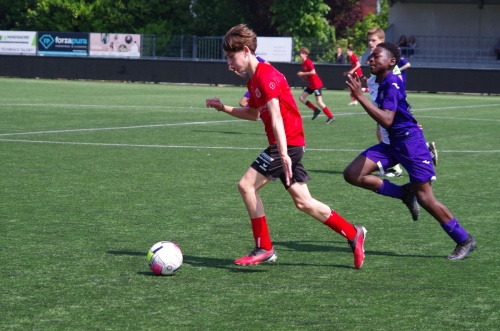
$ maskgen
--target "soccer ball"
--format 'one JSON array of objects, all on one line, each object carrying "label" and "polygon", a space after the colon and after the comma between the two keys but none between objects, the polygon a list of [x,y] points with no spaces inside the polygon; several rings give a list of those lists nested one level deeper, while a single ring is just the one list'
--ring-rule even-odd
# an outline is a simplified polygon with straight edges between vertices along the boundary
[{"label": "soccer ball", "polygon": [[153,245],[148,252],[147,257],[148,263],[151,269],[155,274],[160,275],[172,275],[178,271],[182,265],[183,259],[182,251],[180,249],[175,243],[168,241],[162,241]]}]

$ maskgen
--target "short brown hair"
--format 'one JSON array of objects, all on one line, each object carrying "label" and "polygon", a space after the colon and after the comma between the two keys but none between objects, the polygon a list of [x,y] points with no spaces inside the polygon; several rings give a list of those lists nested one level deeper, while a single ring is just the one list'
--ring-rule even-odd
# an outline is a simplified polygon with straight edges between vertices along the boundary
[{"label": "short brown hair", "polygon": [[310,51],[309,52],[308,48],[304,47],[302,47],[299,49],[299,53],[303,53],[307,55],[309,55]]},{"label": "short brown hair", "polygon": [[367,37],[372,36],[370,35],[375,35],[381,40],[385,40],[385,34],[384,30],[378,27],[376,27],[369,29],[367,32]]},{"label": "short brown hair", "polygon": [[233,27],[228,31],[224,37],[223,44],[223,50],[228,53],[232,53],[237,52],[243,50],[244,46],[247,46],[253,55],[255,53],[257,46],[257,37],[255,33],[249,28],[244,24],[240,24]]}]

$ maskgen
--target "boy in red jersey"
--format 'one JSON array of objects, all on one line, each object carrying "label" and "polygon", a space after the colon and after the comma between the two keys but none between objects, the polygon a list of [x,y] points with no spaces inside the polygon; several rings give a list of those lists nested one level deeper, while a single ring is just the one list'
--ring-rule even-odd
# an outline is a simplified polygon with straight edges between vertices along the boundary
[{"label": "boy in red jersey", "polygon": [[306,183],[310,178],[301,161],[305,147],[305,140],[301,116],[285,77],[271,65],[259,62],[256,57],[257,35],[243,23],[230,29],[225,35],[223,47],[229,66],[237,72],[246,71],[250,78],[247,85],[250,96],[248,107],[235,107],[224,105],[219,98],[206,99],[206,106],[213,108],[238,118],[255,121],[261,118],[267,134],[269,145],[254,161],[238,183],[238,188],[250,218],[255,244],[255,248],[248,254],[234,261],[238,265],[253,265],[265,262],[274,262],[277,258],[270,236],[263,205],[258,192],[263,187],[271,181],[279,178],[290,195],[298,209],[312,216],[346,238],[354,253],[354,265],[357,270],[364,262],[364,251],[363,247],[366,230],[363,226],[353,226],[325,204],[312,197]]},{"label": "boy in red jersey", "polygon": [[[352,75],[355,73],[363,81],[364,77],[361,69],[361,65],[357,56],[355,55],[353,46],[351,45],[347,47],[347,53],[349,61],[351,65],[351,70],[348,71],[344,73],[344,76]],[[358,101],[354,98],[353,94],[350,94],[352,101],[348,104],[349,106],[358,105]]]},{"label": "boy in red jersey", "polygon": [[323,84],[321,80],[315,70],[313,62],[308,58],[309,52],[308,48],[302,47],[299,51],[299,55],[303,61],[301,67],[303,69],[296,74],[303,79],[307,79],[309,83],[307,88],[303,91],[299,98],[301,102],[314,111],[312,119],[313,120],[319,115],[321,111],[310,102],[306,100],[310,94],[314,93],[316,99],[316,103],[320,106],[323,111],[328,118],[325,123],[328,124],[332,123],[334,121],[334,117],[328,108],[322,100],[322,90]]}]

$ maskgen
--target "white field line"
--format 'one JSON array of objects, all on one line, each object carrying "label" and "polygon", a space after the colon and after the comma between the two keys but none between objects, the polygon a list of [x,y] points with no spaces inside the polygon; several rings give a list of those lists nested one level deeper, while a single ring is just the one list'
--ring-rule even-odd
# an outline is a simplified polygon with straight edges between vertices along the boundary
[{"label": "white field line", "polygon": [[[237,120],[209,121],[198,122],[176,123],[158,124],[116,127],[94,128],[71,129],[59,130],[36,131],[30,132],[6,133],[0,134],[0,137],[3,136],[30,135],[39,134],[67,133],[74,132],[97,131],[114,130],[136,129],[158,127],[180,126],[204,124],[212,124],[225,123],[238,122],[242,120]],[[458,120],[477,121],[496,122],[500,122],[500,120],[496,119],[466,118],[431,116],[420,116],[418,117]],[[414,111],[441,110],[463,108],[472,108],[485,107],[500,106],[500,104],[490,104],[492,105],[468,106],[458,106],[439,108],[434,108],[414,109]],[[336,113],[335,116],[367,115],[366,114],[357,112],[355,113],[346,112],[342,113]],[[146,106],[137,106],[139,108],[169,108],[160,106],[156,107]],[[84,107],[101,107],[101,105],[77,105]],[[186,109],[207,109],[205,108],[184,107]],[[36,104],[25,104],[32,106],[41,106]],[[173,108],[183,109],[183,107],[172,107]],[[311,117],[308,115],[302,117],[305,118]],[[74,106],[69,104],[63,106]],[[121,108],[126,106],[115,106]],[[135,106],[131,106],[128,108],[134,108]]]},{"label": "white field line", "polygon": [[[230,150],[263,150],[265,147],[245,147],[223,146],[200,146],[178,145],[157,145],[135,144],[100,143],[78,142],[45,141],[43,140],[29,140],[7,139],[0,139],[0,142],[30,143],[47,144],[74,145],[96,146],[113,147],[127,147],[150,148],[180,149],[207,149]],[[452,153],[499,153],[500,150],[445,150],[439,149],[439,152]],[[360,152],[363,150],[357,149],[333,149],[311,148],[307,148],[307,151],[334,152]]]},{"label": "white field line", "polygon": [[[203,121],[195,122],[175,123],[155,124],[118,127],[91,128],[73,129],[53,130],[28,132],[6,133],[0,134],[0,137],[10,136],[25,135],[49,134],[60,133],[82,132],[91,131],[121,130],[161,127],[186,126],[199,125],[216,124],[223,123],[244,122],[244,120],[238,119],[232,120]],[[362,115],[366,115],[363,113],[337,113],[336,116]],[[308,118],[311,116],[303,116],[303,118]]]},{"label": "white field line", "polygon": [[[184,126],[201,125],[225,123],[238,122],[242,121],[238,119],[233,120],[227,120],[195,122],[142,125],[118,127],[94,128],[55,130],[27,132],[9,133],[0,134],[0,137],[28,135],[80,132],[114,130],[120,130],[137,129],[159,127]],[[261,147],[255,148],[232,147],[226,146],[191,146],[167,145],[120,144],[104,143],[64,142],[38,140],[4,139],[0,138],[0,141],[5,142],[39,143],[44,144],[82,145],[99,146],[122,147],[172,148],[197,149],[245,150],[261,150]],[[38,107],[42,106],[59,107],[101,107],[104,105],[82,105],[60,104],[2,104],[1,106],[29,106]],[[433,108],[414,109],[414,111],[447,110],[465,108],[496,107],[500,104],[491,104],[489,105],[461,106],[456,106]],[[167,108],[178,109],[207,109],[199,107],[178,107],[156,106],[123,106],[117,105],[113,107],[124,108],[154,108],[163,109]],[[467,150],[440,150],[440,152],[463,153],[498,153],[500,150],[485,150],[481,151]],[[456,120],[492,121],[496,122],[500,121],[495,119],[465,118],[444,117],[434,116],[424,116],[430,118],[442,118]],[[308,148],[309,151],[344,152],[358,152],[361,150],[347,149],[324,149]],[[337,116],[366,115],[366,113],[352,113],[346,112],[334,114]],[[303,117],[308,118],[311,116],[304,116]]]},{"label": "white field line", "polygon": [[[83,108],[111,108],[154,109],[183,109],[202,110],[206,110],[206,107],[195,107],[191,106],[187,107],[173,106],[156,106],[134,105],[118,105],[82,104],[46,104],[42,103],[38,104],[30,104],[8,103],[1,103],[0,107],[47,107],[70,108],[76,108],[74,107]],[[413,108],[412,111],[425,111],[448,110],[468,108],[500,107],[500,104],[484,104],[482,105],[472,105],[464,106],[466,105],[456,106],[443,107],[423,108]]]},{"label": "white field line", "polygon": [[224,120],[222,121],[197,122],[175,123],[162,124],[140,125],[135,126],[115,127],[95,128],[73,129],[59,130],[37,131],[31,132],[9,133],[0,134],[0,136],[31,135],[41,134],[62,133],[79,132],[94,131],[117,130],[137,129],[159,127],[180,126],[203,125],[207,124],[216,123],[223,123],[238,122],[242,120]]},{"label": "white field line", "polygon": [[70,108],[76,108],[74,107],[83,108],[104,108],[108,109],[111,108],[146,109],[194,109],[192,110],[208,109],[205,107],[191,107],[163,106],[156,106],[134,105],[110,105],[88,104],[28,104],[13,104],[1,103],[0,107],[47,107]]}]

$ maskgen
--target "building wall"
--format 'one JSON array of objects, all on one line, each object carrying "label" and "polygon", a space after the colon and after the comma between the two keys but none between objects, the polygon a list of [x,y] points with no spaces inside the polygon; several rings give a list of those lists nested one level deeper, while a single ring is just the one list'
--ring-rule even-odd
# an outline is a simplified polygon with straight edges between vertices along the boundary
[{"label": "building wall", "polygon": [[389,9],[389,25],[393,25],[394,33],[394,37],[398,38],[401,35],[458,36],[485,38],[500,38],[500,4],[486,4],[480,9],[477,3],[467,4],[412,3],[407,3],[395,2]]}]

